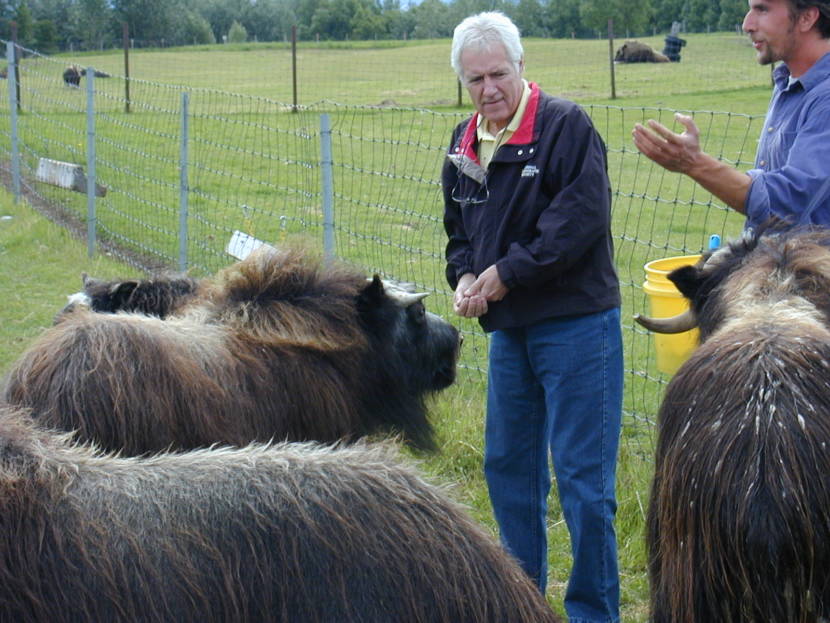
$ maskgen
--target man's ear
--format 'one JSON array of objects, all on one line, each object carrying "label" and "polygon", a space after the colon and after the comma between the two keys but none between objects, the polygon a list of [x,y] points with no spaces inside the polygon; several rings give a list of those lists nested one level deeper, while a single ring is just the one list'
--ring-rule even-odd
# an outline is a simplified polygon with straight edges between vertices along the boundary
[{"label": "man's ear", "polygon": [[820,12],[817,6],[811,6],[799,12],[796,22],[799,28],[803,32],[807,32],[814,28],[820,16]]}]

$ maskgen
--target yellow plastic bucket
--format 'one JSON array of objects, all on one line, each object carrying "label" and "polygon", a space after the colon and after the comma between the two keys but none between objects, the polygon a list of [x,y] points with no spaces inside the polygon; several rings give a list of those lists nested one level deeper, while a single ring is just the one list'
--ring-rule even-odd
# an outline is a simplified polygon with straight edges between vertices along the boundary
[{"label": "yellow plastic bucket", "polygon": [[[685,265],[694,264],[700,259],[701,255],[689,255],[664,258],[651,261],[645,264],[646,280],[642,286],[649,298],[650,316],[656,318],[672,317],[681,313],[688,309],[688,302],[666,276],[675,269]],[[677,334],[654,334],[657,367],[659,371],[668,374],[674,374],[699,343],[699,332],[697,328]]]}]

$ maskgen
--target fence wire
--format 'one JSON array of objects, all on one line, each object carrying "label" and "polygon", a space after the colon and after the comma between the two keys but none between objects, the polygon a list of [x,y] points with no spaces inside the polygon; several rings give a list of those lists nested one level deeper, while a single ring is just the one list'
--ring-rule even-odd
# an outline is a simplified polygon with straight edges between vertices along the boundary
[{"label": "fence wire", "polygon": [[[398,106],[369,106],[324,100],[295,109],[281,100],[192,86],[188,92],[187,267],[195,275],[209,274],[233,261],[224,248],[235,229],[272,244],[299,237],[320,248],[323,240],[323,200],[320,159],[320,118],[325,112],[331,119],[336,255],[372,273],[410,283],[431,294],[428,307],[453,322],[465,334],[460,393],[464,408],[481,408],[488,339],[475,322],[452,316],[450,291],[444,278],[442,210],[439,173],[451,131],[467,114]],[[667,376],[656,369],[652,337],[632,321],[634,313],[649,313],[643,287],[645,263],[656,258],[701,253],[713,233],[727,239],[740,233],[743,220],[686,178],[665,172],[638,153],[629,139],[632,126],[651,117],[671,126],[674,109],[588,105],[587,110],[607,144],[613,195],[613,225],[617,266],[623,292],[626,384],[625,405],[628,450],[649,456],[654,417]],[[96,201],[98,244],[147,272],[177,267],[180,249],[182,86],[122,77],[106,71],[110,75],[95,78],[94,102],[97,182],[106,187],[106,195]],[[41,157],[86,166],[86,90],[65,84],[61,76],[66,63],[29,51],[20,68],[20,112],[17,118],[21,180],[27,195],[53,217],[83,230],[87,212],[87,195],[39,182],[36,173]],[[688,111],[696,119],[706,151],[739,168],[749,168],[762,117],[724,112]],[[8,80],[0,81],[0,146],[6,178],[12,164]]]}]

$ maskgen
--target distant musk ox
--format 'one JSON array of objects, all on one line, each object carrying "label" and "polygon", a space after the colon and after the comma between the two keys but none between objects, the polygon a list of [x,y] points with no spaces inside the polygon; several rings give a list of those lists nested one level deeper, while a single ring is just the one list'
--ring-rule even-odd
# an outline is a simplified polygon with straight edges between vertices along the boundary
[{"label": "distant musk ox", "polygon": [[517,564],[439,487],[424,481],[415,469],[394,456],[386,445],[327,447],[303,442],[202,450],[140,458],[115,458],[69,442],[68,435],[43,431],[22,414],[3,407],[0,416],[0,620],[33,623],[222,622],[500,623],[505,622],[556,623],[557,618]]},{"label": "distant musk ox", "polygon": [[812,623],[830,618],[830,327],[830,232],[812,232],[749,236],[704,256],[699,264],[675,270],[668,276],[691,302],[691,311],[673,319],[640,319],[646,327],[662,332],[677,332],[699,325],[702,342],[668,385],[658,416],[659,429],[647,529],[653,623]]},{"label": "distant musk ox", "polygon": [[620,63],[659,62],[669,62],[669,58],[644,43],[636,41],[626,41],[617,51],[615,55],[615,62]]},{"label": "distant musk ox", "polygon": [[82,70],[76,65],[70,65],[64,70],[63,75],[63,80],[65,84],[69,86],[78,87],[80,83],[81,76],[83,75]]},{"label": "distant musk ox", "polygon": [[[87,71],[86,68],[81,68],[74,64],[67,67],[64,71],[62,75],[64,83],[68,86],[79,87],[81,77],[85,76]],[[106,72],[96,70],[94,70],[93,76],[101,78],[107,78],[112,76]]]},{"label": "distant musk ox", "polygon": [[179,311],[196,297],[200,280],[184,274],[164,274],[148,279],[132,279],[107,281],[93,278],[83,273],[82,278],[83,290],[70,296],[68,304],[56,317],[57,322],[80,306],[84,306],[101,313],[114,313],[119,311],[134,312],[158,316],[162,318]]},{"label": "distant musk ox", "polygon": [[397,291],[341,263],[324,264],[297,249],[278,252],[263,249],[199,284],[199,295],[167,319],[135,313],[102,314],[80,305],[43,333],[10,369],[3,394],[7,402],[32,409],[34,419],[46,427],[78,431],[79,438],[131,455],[173,448],[203,447],[217,442],[239,446],[254,440],[348,440],[375,433],[399,433],[416,448],[435,449],[425,405],[426,396],[453,383],[459,344],[459,331],[437,316],[425,311],[421,295]]}]

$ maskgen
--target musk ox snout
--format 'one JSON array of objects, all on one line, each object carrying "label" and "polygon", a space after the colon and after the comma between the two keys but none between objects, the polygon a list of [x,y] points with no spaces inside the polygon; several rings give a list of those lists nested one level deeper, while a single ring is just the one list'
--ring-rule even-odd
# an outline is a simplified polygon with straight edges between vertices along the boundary
[{"label": "musk ox snout", "polygon": [[457,361],[463,341],[463,336],[455,327],[439,316],[430,312],[426,312],[427,323],[430,334],[434,335],[433,346],[434,356],[437,362],[432,381],[433,390],[440,390],[448,387],[456,380]]},{"label": "musk ox snout", "polygon": [[406,309],[405,317],[400,320],[407,325],[405,329],[397,333],[395,348],[403,359],[421,363],[411,368],[409,373],[414,385],[420,387],[422,391],[432,392],[444,389],[454,382],[456,375],[456,364],[461,344],[459,330],[439,316],[425,311],[423,303],[418,302]]}]

